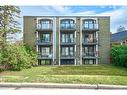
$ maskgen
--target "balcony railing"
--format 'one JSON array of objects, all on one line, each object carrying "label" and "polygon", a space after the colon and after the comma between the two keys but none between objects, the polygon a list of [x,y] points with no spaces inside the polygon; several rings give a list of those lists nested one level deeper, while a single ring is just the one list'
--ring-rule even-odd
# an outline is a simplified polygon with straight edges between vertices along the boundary
[{"label": "balcony railing", "polygon": [[75,39],[68,38],[66,41],[62,41],[62,39],[60,43],[62,45],[74,45],[75,43]]},{"label": "balcony railing", "polygon": [[53,24],[51,23],[47,24],[37,24],[37,30],[52,30],[53,28]]},{"label": "balcony railing", "polygon": [[74,59],[75,57],[75,55],[73,53],[72,55],[70,54],[68,55],[61,55],[61,59]]},{"label": "balcony railing", "polygon": [[52,59],[53,57],[52,53],[48,53],[50,54],[38,54],[38,59]]},{"label": "balcony railing", "polygon": [[82,56],[87,58],[88,56],[88,58],[91,57],[97,57],[97,56],[96,52],[86,52],[85,54],[84,52]]},{"label": "balcony railing", "polygon": [[75,24],[69,24],[64,23],[60,24],[60,29],[66,29],[67,31],[67,29],[71,30],[72,29],[76,29],[76,28]]},{"label": "balcony railing", "polygon": [[99,28],[97,23],[93,23],[95,24],[83,24],[82,29],[85,30],[99,30]]},{"label": "balcony railing", "polygon": [[41,45],[51,45],[53,43],[51,41],[41,40],[36,40],[36,44]]},{"label": "balcony railing", "polygon": [[85,43],[97,43],[98,42],[96,38],[92,39],[88,39],[90,38],[86,39],[82,42]]},{"label": "balcony railing", "polygon": [[83,42],[84,46],[86,44],[91,44],[89,45],[95,44],[99,43],[98,42],[96,38],[94,39],[89,39],[83,40],[82,44]]}]

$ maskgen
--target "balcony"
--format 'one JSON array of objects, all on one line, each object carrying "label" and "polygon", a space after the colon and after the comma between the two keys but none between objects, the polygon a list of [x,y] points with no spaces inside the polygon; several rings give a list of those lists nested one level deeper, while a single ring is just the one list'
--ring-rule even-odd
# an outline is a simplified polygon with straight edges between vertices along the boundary
[{"label": "balcony", "polygon": [[83,54],[82,57],[84,59],[94,59],[98,58],[96,52],[87,52]]},{"label": "balcony", "polygon": [[76,28],[75,24],[69,24],[63,23],[61,24],[60,25],[60,30],[63,31],[75,31],[76,29]]},{"label": "balcony", "polygon": [[61,59],[75,59],[75,55],[74,54],[72,55],[61,55]]},{"label": "balcony", "polygon": [[82,31],[89,31],[87,32],[92,31],[99,31],[99,28],[97,23],[93,23],[95,24],[83,24],[82,29]]},{"label": "balcony", "polygon": [[96,38],[94,39],[90,40],[92,39],[88,39],[82,42],[83,45],[97,45],[98,43],[97,39]]},{"label": "balcony", "polygon": [[48,46],[52,45],[52,42],[43,40],[36,40],[36,45],[41,45]]},{"label": "balcony", "polygon": [[76,44],[74,38],[73,40],[69,38],[66,42],[61,40],[60,45],[75,45]]},{"label": "balcony", "polygon": [[52,53],[48,54],[38,54],[38,59],[52,59],[53,57]]},{"label": "balcony", "polygon": [[49,32],[53,31],[53,24],[51,23],[47,23],[49,24],[46,23],[44,24],[37,24],[37,29],[35,30],[40,31],[44,31]]}]

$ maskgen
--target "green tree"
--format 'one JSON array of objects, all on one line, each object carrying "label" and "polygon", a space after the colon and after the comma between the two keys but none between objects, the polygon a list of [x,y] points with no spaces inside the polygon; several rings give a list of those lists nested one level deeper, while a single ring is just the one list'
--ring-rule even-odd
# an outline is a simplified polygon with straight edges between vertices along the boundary
[{"label": "green tree", "polygon": [[20,8],[16,6],[11,6],[5,5],[7,6],[0,6],[0,38],[2,42],[2,40],[6,41],[6,35],[7,33],[11,33],[20,32],[20,30],[19,23],[17,19],[20,18]]},{"label": "green tree", "polygon": [[7,59],[7,56],[4,55],[3,57],[4,51],[4,49],[8,47],[8,43],[6,42],[7,34],[8,33],[13,33],[20,32],[20,28],[19,25],[20,25],[18,21],[18,18],[20,18],[20,8],[17,6],[10,6],[6,5],[4,6],[0,6],[0,63],[3,63],[3,59]]}]

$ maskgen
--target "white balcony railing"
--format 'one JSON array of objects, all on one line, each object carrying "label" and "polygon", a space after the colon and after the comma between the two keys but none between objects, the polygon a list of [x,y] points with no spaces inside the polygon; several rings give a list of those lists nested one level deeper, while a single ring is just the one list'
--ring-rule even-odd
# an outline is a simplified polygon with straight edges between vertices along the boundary
[{"label": "white balcony railing", "polygon": [[87,30],[92,29],[90,30],[99,29],[98,24],[96,23],[92,24],[83,24],[82,29],[86,29]]},{"label": "white balcony railing", "polygon": [[76,28],[75,24],[71,24],[61,23],[60,25],[60,29],[75,29]]},{"label": "white balcony railing", "polygon": [[50,24],[37,24],[37,29],[41,30],[52,29],[53,29],[53,27],[52,23],[48,23]]}]

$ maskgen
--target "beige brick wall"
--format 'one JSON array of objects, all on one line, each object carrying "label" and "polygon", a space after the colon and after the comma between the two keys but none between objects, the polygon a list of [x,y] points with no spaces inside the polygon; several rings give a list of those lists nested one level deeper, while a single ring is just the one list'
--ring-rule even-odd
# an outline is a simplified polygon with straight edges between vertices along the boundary
[{"label": "beige brick wall", "polygon": [[110,18],[108,17],[103,17],[105,18],[102,17],[100,18],[99,19],[99,31],[100,29],[99,34],[99,49],[100,59],[100,63],[110,63]]},{"label": "beige brick wall", "polygon": [[23,32],[24,39],[23,37],[23,42],[28,44],[34,47],[35,47],[35,43],[36,33],[35,34],[36,28],[36,18],[34,17],[26,17],[25,15],[24,19],[24,23],[23,21],[24,25],[24,31],[23,29],[24,33]]}]

